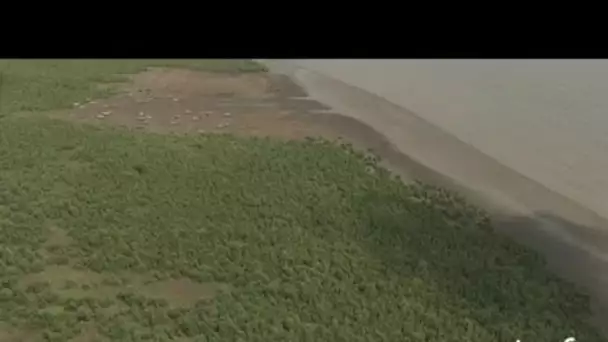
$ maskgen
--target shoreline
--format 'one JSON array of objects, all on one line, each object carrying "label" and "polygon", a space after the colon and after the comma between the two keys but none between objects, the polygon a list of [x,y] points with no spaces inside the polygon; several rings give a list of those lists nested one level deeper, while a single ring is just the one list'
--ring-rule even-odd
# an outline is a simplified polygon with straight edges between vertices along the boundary
[{"label": "shoreline", "polygon": [[608,187],[608,158],[605,152],[608,148],[608,118],[603,114],[608,105],[605,94],[608,64],[604,61],[542,60],[348,60],[320,60],[294,60],[292,63],[360,88],[377,95],[420,116],[430,123],[521,174],[603,216],[608,219],[608,208],[605,198]]},{"label": "shoreline", "polygon": [[608,277],[602,277],[602,273],[608,273],[608,221],[598,214],[501,164],[497,161],[424,120],[415,114],[380,97],[327,76],[281,61],[263,61],[273,73],[286,75],[307,92],[310,98],[332,108],[330,112],[314,114],[311,118],[337,128],[349,138],[374,151],[392,171],[409,180],[414,179],[444,187],[462,194],[470,201],[488,211],[493,219],[495,229],[516,241],[539,252],[546,258],[549,268],[562,277],[576,285],[591,296],[591,305],[600,323],[608,318]]}]

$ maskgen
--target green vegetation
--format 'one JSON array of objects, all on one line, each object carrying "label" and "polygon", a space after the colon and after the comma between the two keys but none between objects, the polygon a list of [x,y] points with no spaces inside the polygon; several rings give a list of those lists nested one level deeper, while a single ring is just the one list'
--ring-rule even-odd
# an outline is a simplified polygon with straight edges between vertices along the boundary
[{"label": "green vegetation", "polygon": [[[221,135],[177,136],[138,133],[48,119],[42,116],[5,116],[0,123],[0,340],[65,341],[75,337],[88,341],[404,341],[560,341],[573,334],[580,342],[601,340],[588,323],[587,299],[551,275],[537,255],[492,232],[485,214],[451,193],[421,184],[406,186],[367,157],[325,141],[281,142],[270,139],[247,139]],[[14,82],[6,100],[21,111],[30,96],[36,109],[65,105],[89,95],[79,87],[55,89],[60,100],[37,92],[36,74],[23,65],[7,74],[29,80],[21,92]],[[67,74],[61,84],[81,84],[127,68],[110,69],[110,64],[81,78]],[[38,76],[51,83],[52,76]]]}]

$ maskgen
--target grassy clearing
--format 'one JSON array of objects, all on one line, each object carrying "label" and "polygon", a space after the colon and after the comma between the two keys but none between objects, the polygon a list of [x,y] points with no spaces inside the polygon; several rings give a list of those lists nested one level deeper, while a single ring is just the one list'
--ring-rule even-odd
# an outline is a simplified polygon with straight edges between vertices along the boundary
[{"label": "grassy clearing", "polygon": [[221,72],[257,72],[266,70],[262,65],[246,60],[146,60],[92,60],[0,60],[0,116],[10,113],[28,111],[40,111],[65,107],[75,102],[81,102],[88,98],[98,98],[112,94],[112,88],[100,88],[99,83],[122,82],[127,80],[126,75],[142,71],[147,67],[183,67],[198,70]]},{"label": "grassy clearing", "polygon": [[138,341],[371,341],[560,341],[573,334],[580,341],[597,341],[601,339],[587,323],[587,299],[548,273],[541,258],[493,233],[484,214],[452,194],[424,185],[405,186],[368,158],[323,141],[281,142],[268,139],[244,139],[221,135],[186,137],[133,133],[122,130],[84,126],[33,116],[26,117],[8,116],[0,121],[0,275],[0,338],[59,341],[77,337],[81,340]]}]

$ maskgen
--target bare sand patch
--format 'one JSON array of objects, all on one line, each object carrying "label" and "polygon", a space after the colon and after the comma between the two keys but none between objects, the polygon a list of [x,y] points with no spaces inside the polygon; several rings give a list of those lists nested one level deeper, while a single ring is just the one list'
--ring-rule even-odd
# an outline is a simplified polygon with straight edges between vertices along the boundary
[{"label": "bare sand patch", "polygon": [[316,123],[306,114],[317,106],[311,101],[293,99],[294,95],[284,84],[287,80],[265,73],[249,73],[245,74],[225,73],[213,73],[179,69],[153,68],[145,72],[131,76],[131,83],[119,85],[121,92],[116,96],[100,100],[92,100],[86,103],[77,103],[72,110],[53,113],[58,116],[74,120],[116,125],[159,133],[228,133],[250,136],[271,136],[289,139],[302,139],[309,136],[335,137],[336,133],[325,125]]}]

